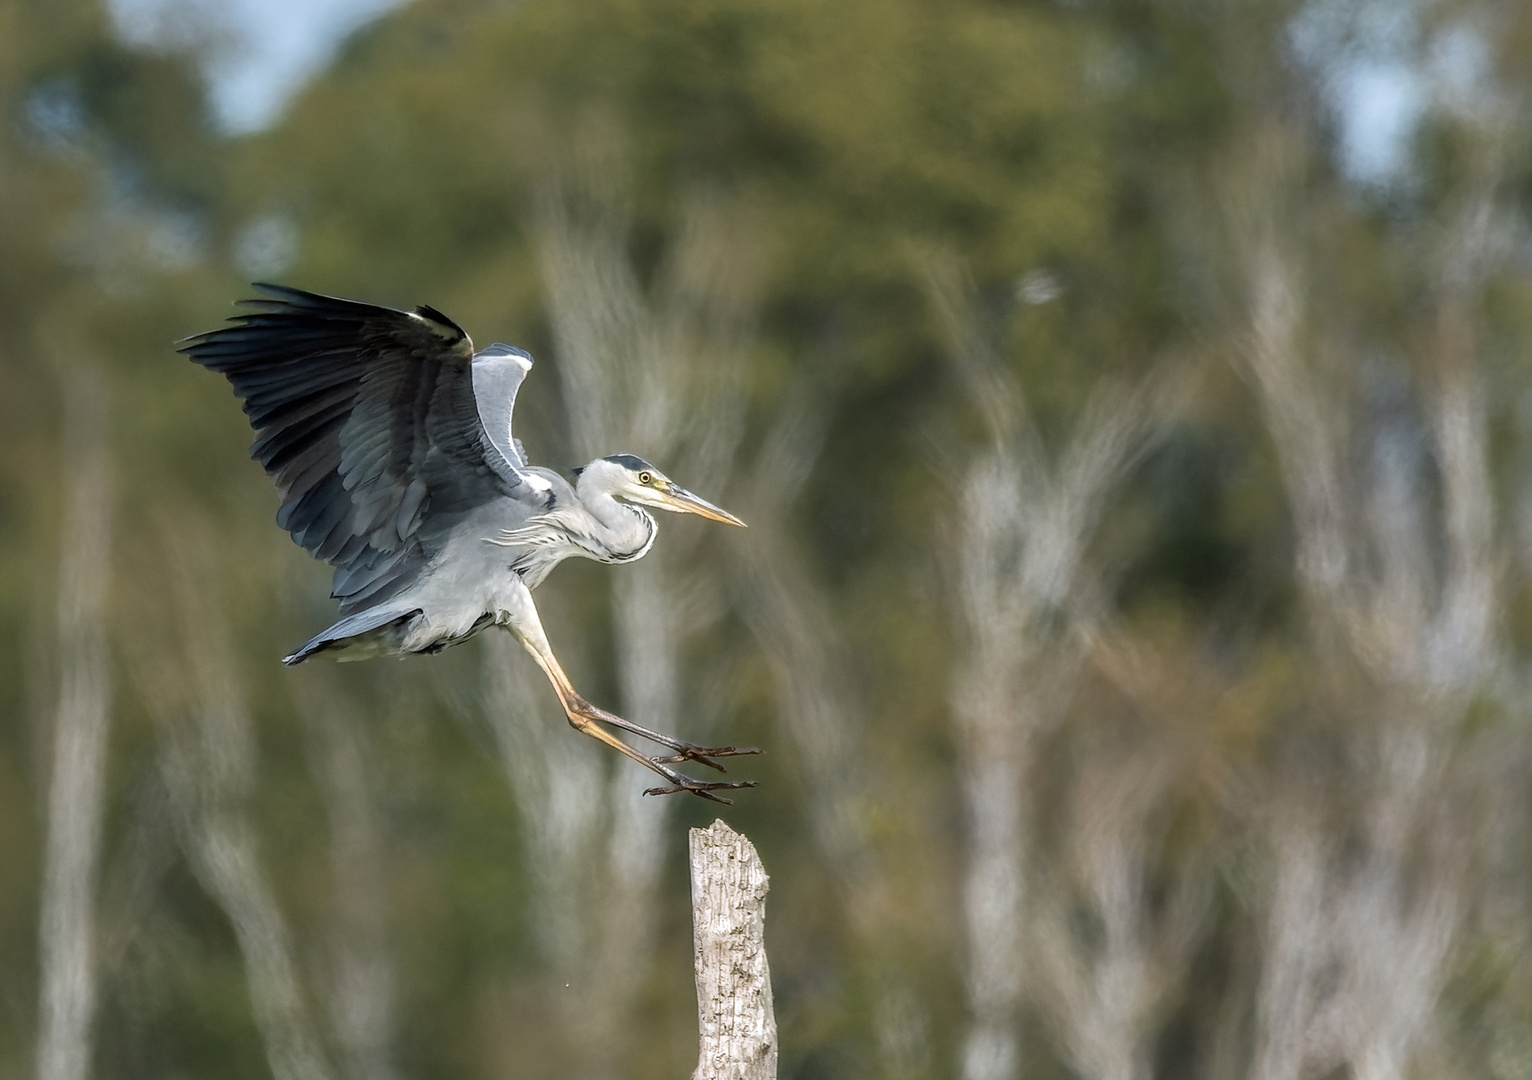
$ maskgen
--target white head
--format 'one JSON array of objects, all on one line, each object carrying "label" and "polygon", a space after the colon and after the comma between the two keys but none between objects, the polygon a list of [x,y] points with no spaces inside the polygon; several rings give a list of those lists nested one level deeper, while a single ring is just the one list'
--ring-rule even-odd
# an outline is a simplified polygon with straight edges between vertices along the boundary
[{"label": "white head", "polygon": [[718,521],[742,527],[746,524],[733,515],[680,487],[644,460],[634,455],[623,453],[597,459],[578,472],[577,492],[582,496],[603,494],[637,504],[675,512],[696,514]]}]

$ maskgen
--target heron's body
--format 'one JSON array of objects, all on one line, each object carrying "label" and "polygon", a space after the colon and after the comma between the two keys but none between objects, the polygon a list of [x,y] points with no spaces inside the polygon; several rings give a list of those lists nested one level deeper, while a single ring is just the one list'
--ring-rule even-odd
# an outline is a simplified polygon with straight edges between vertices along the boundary
[{"label": "heron's body", "polygon": [[[491,626],[503,626],[518,638],[548,675],[572,724],[666,777],[670,787],[710,797],[712,789],[742,785],[697,782],[670,769],[668,763],[691,759],[721,769],[714,758],[748,751],[701,747],[652,732],[592,706],[576,693],[546,642],[530,593],[559,562],[574,555],[617,564],[643,557],[654,543],[658,527],[644,505],[743,523],[673,483],[647,462],[628,453],[601,458],[580,470],[574,485],[552,470],[531,466],[510,427],[516,392],[533,365],[527,352],[497,343],[476,354],[461,327],[430,307],[407,312],[269,285],[255,286],[270,299],[243,302],[258,310],[234,318],[237,324],[188,339],[180,348],[199,364],[227,375],[259,436],[251,452],[276,482],[283,500],[276,519],[306,551],[336,567],[332,595],[340,601],[340,620],[284,659],[293,665],[323,651],[344,659],[441,651]],[[598,724],[652,738],[678,752],[667,759],[644,756]]]},{"label": "heron's body", "polygon": [[[577,488],[549,470],[535,469],[551,486],[540,507],[507,495],[468,512],[441,544],[439,549],[397,595],[347,616],[284,659],[294,665],[321,651],[332,651],[343,661],[392,654],[433,653],[464,641],[490,626],[512,626],[527,608],[526,593],[540,584],[560,561],[577,556],[613,564],[633,561],[649,552],[659,529],[651,514],[600,493],[581,500]],[[544,531],[541,524],[562,519],[562,527]]]}]

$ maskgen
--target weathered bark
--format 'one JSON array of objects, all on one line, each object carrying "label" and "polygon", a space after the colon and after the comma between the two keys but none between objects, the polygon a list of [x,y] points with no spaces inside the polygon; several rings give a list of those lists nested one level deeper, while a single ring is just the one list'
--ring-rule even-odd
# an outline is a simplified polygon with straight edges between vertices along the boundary
[{"label": "weathered bark", "polygon": [[689,830],[699,1022],[699,1063],[692,1080],[772,1080],[776,1077],[777,1035],[764,937],[765,900],[770,881],[750,841],[717,819],[710,828]]}]

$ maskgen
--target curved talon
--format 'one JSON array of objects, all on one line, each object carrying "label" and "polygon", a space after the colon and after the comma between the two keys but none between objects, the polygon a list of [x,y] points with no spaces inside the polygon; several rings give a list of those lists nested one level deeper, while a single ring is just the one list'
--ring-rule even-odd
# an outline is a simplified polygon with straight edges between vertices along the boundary
[{"label": "curved talon", "polygon": [[712,801],[732,806],[734,800],[713,794],[714,790],[727,789],[752,788],[757,786],[757,781],[713,782],[694,781],[686,777],[679,777],[670,786],[647,789],[642,793],[646,796],[659,796],[683,792],[687,792]]},{"label": "curved talon", "polygon": [[764,752],[759,748],[753,747],[701,747],[690,743],[676,748],[683,756],[698,760],[704,757],[723,757],[757,755]]},{"label": "curved talon", "polygon": [[729,747],[713,748],[701,747],[689,744],[676,747],[680,752],[671,756],[651,758],[651,760],[664,763],[677,763],[693,761],[723,772],[727,771],[725,767],[711,758],[719,757],[743,756],[763,753],[760,749],[751,747],[741,748]]},{"label": "curved talon", "polygon": [[651,757],[650,760],[658,763],[669,764],[681,763],[692,761],[714,769],[720,772],[728,772],[724,766],[704,756],[682,753],[663,757]]}]

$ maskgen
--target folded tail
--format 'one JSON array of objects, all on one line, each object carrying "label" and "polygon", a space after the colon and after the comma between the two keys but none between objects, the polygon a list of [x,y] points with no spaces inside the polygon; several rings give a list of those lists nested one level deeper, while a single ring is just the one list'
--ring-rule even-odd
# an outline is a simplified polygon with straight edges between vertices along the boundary
[{"label": "folded tail", "polygon": [[339,660],[358,660],[381,654],[398,652],[401,640],[421,611],[417,608],[402,611],[383,607],[356,613],[341,620],[319,634],[283,659],[283,664],[295,665],[320,652],[333,650],[341,653]]}]

